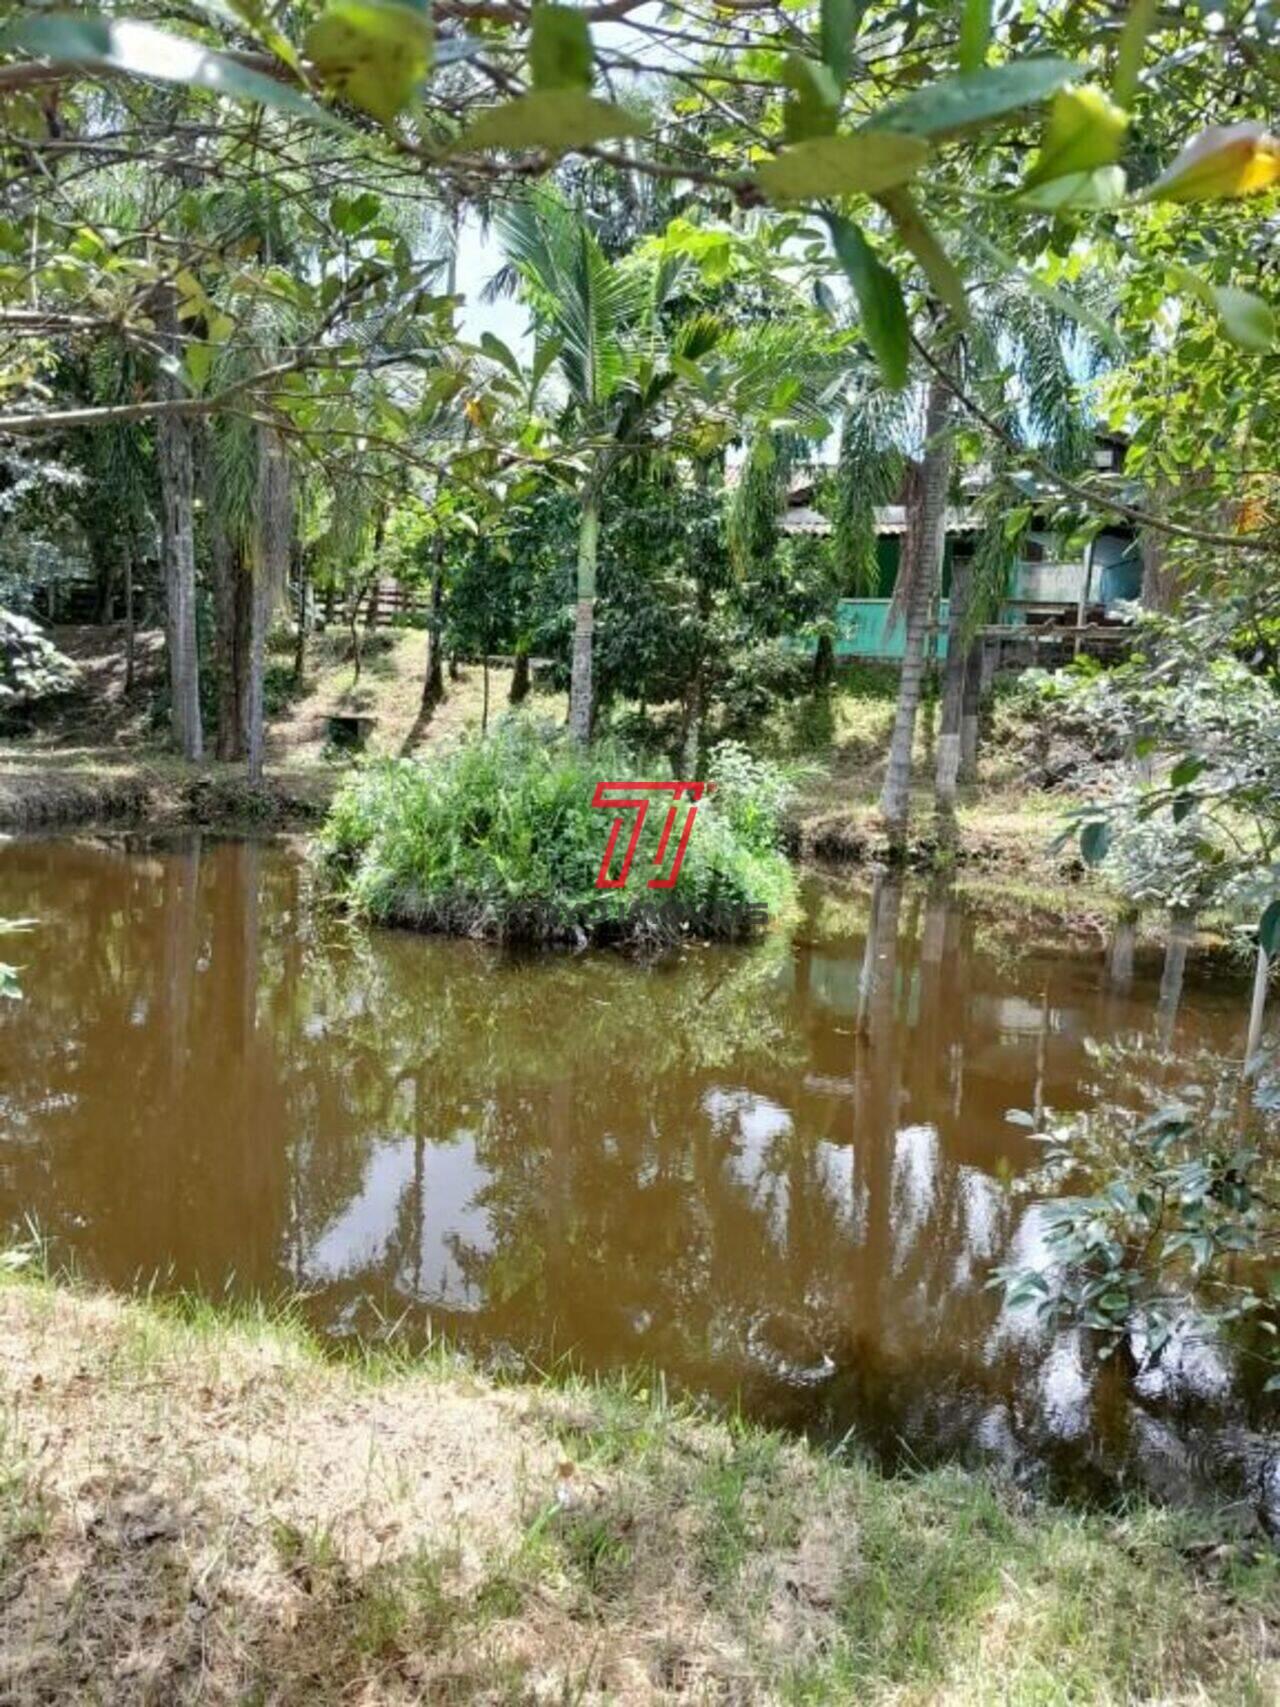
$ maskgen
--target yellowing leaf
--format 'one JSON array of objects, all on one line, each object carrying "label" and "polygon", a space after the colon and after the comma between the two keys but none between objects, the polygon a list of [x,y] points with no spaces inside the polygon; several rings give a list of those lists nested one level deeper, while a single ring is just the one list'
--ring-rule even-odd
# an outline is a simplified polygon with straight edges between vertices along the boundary
[{"label": "yellowing leaf", "polygon": [[812,137],[792,145],[758,168],[757,180],[772,201],[810,200],[859,194],[873,194],[906,182],[919,168],[929,153],[924,139],[903,133],[866,131],[853,135]]},{"label": "yellowing leaf", "polygon": [[1130,115],[1098,88],[1069,86],[1054,96],[1040,151],[1025,179],[1027,189],[1070,174],[1087,173],[1112,164],[1121,153]]},{"label": "yellowing leaf", "polygon": [[1241,197],[1262,191],[1280,181],[1280,139],[1266,131],[1261,123],[1251,121],[1225,127],[1209,127],[1184,148],[1167,169],[1147,190],[1146,199],[1184,201]]},{"label": "yellowing leaf", "polygon": [[489,148],[542,149],[556,154],[609,138],[644,134],[650,126],[646,116],[596,98],[583,91],[558,89],[532,92],[481,113],[459,139],[454,152]]},{"label": "yellowing leaf", "polygon": [[423,13],[391,0],[332,0],[307,33],[305,46],[307,54],[324,83],[386,124],[406,105],[430,68],[432,39],[430,22]]}]

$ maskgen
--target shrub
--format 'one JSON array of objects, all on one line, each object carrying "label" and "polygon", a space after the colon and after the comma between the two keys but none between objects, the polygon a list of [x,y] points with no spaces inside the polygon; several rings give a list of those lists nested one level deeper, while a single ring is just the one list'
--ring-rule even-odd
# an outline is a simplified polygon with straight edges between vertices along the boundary
[{"label": "shrub", "polygon": [[776,774],[736,748],[717,750],[725,787],[701,803],[675,890],[657,891],[647,887],[666,812],[651,806],[626,889],[596,889],[611,815],[590,805],[598,779],[669,779],[670,768],[607,740],[587,751],[526,717],[511,717],[435,761],[375,760],[361,767],[337,794],[319,841],[319,859],[335,893],[358,912],[377,921],[508,940],[638,942],[750,934],[749,907],[776,914],[791,901],[793,879],[778,845],[784,789]]},{"label": "shrub", "polygon": [[6,610],[0,610],[0,712],[31,705],[39,700],[67,692],[76,685],[79,676],[75,664],[60,652],[32,620]]}]

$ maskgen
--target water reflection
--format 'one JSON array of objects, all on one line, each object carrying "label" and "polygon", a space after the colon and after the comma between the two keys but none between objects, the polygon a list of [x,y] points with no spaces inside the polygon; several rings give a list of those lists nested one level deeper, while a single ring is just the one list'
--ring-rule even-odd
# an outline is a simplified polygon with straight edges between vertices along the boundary
[{"label": "water reflection", "polygon": [[1182,945],[1163,969],[1136,961],[1132,938],[1088,954],[1034,951],[1021,934],[957,905],[946,890],[877,878],[869,893],[815,881],[799,931],[754,950],[693,949],[650,969],[607,956],[518,960],[470,944],[349,930],[312,907],[303,863],[281,846],[193,837],[164,846],[69,840],[0,848],[0,914],[35,915],[24,1001],[0,1016],[0,1220],[33,1216],[92,1273],[122,1285],[156,1273],[175,1284],[267,1292],[304,1288],[319,1319],[334,1330],[371,1325],[369,1306],[449,1328],[488,1349],[543,1358],[570,1348],[593,1367],[643,1360],[774,1420],[861,1438],[889,1458],[980,1450],[1073,1476],[1117,1467],[1142,1449],[1147,1411],[1235,1404],[1221,1359],[1162,1373],[1157,1389],[1132,1394],[1115,1375],[1100,1384],[1072,1335],[1046,1345],[1024,1319],[1004,1317],[985,1282],[991,1261],[1038,1248],[1037,1213],[1002,1184],[1036,1156],[1008,1109],[1076,1109],[1092,1094],[1085,1038],[1138,1028],[1186,1047],[1239,1047],[1240,988],[1192,985]]}]

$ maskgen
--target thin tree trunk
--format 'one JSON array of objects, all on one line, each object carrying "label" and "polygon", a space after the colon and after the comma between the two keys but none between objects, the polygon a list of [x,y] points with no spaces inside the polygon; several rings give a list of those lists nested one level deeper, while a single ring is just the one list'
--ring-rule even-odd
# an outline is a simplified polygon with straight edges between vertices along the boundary
[{"label": "thin tree trunk", "polygon": [[248,776],[251,783],[260,783],[263,773],[264,751],[264,692],[265,638],[270,602],[270,594],[265,566],[259,563],[253,577],[252,588],[247,703],[247,740],[246,744]]},{"label": "thin tree trunk", "polygon": [[981,638],[975,638],[967,650],[961,726],[960,761],[958,780],[961,785],[974,785],[978,779],[978,757],[980,736],[983,642]]},{"label": "thin tree trunk", "polygon": [[684,714],[684,729],[682,745],[682,766],[685,777],[690,780],[698,778],[701,753],[704,710],[703,667],[700,658],[686,690]]},{"label": "thin tree trunk", "polygon": [[126,697],[133,692],[135,677],[135,638],[133,556],[131,543],[127,539],[123,548],[123,574],[125,617],[125,668],[124,691]]},{"label": "thin tree trunk", "polygon": [[264,681],[266,634],[274,597],[286,580],[292,535],[292,494],[288,460],[280,439],[271,429],[260,428],[257,505],[252,583],[248,681],[248,706],[247,755],[249,780],[256,785],[262,780],[265,742],[264,711]]},{"label": "thin tree trunk", "polygon": [[880,807],[893,855],[900,857],[905,852],[908,828],[913,741],[926,665],[926,647],[933,591],[940,567],[945,534],[945,510],[952,452],[947,428],[951,395],[939,378],[930,384],[926,415],[926,445],[922,464],[914,471],[908,498],[907,562],[903,566],[911,577],[906,596],[906,637],[896,713]]},{"label": "thin tree trunk", "polygon": [[217,719],[216,753],[219,760],[229,762],[243,757],[245,725],[244,704],[244,650],[249,628],[241,583],[242,567],[223,520],[214,481],[212,429],[207,427],[203,445],[203,485],[208,531],[214,602],[214,655]]},{"label": "thin tree trunk", "polygon": [[575,618],[572,661],[569,726],[574,739],[584,744],[590,740],[593,718],[593,656],[599,526],[599,497],[592,485],[584,494],[578,549]]},{"label": "thin tree trunk", "polygon": [[829,688],[834,678],[835,658],[833,637],[829,630],[824,629],[818,636],[814,657],[812,683],[814,690],[820,692]]},{"label": "thin tree trunk", "polygon": [[305,679],[306,657],[310,607],[309,592],[309,579],[305,563],[299,555],[297,582],[297,624],[293,668],[293,680],[296,688],[301,689]]},{"label": "thin tree trunk", "polygon": [[[177,413],[159,415],[156,436],[161,493],[162,533],[166,594],[166,639],[168,651],[172,737],[185,758],[198,762],[203,756],[196,615],[196,580],[194,526],[194,474],[190,422]],[[175,351],[179,348],[175,294],[172,287],[166,287],[157,319],[165,343]],[[163,399],[176,399],[181,389],[174,375],[162,370],[158,388]]]},{"label": "thin tree trunk", "polygon": [[431,585],[428,625],[428,652],[421,707],[423,718],[429,718],[445,697],[442,642],[443,567],[437,550]]},{"label": "thin tree trunk", "polygon": [[106,626],[112,621],[115,599],[116,571],[116,562],[113,555],[108,554],[101,566],[99,575],[97,617],[99,626]]},{"label": "thin tree trunk", "polygon": [[962,728],[968,657],[965,634],[971,590],[972,570],[971,559],[953,559],[947,631],[948,650],[944,670],[935,778],[936,803],[940,814],[948,818],[953,813],[961,763]]},{"label": "thin tree trunk", "polygon": [[512,705],[519,705],[527,699],[530,689],[530,665],[527,647],[524,642],[518,642],[515,650],[513,673],[508,702]]},{"label": "thin tree trunk", "polygon": [[490,691],[490,667],[489,653],[486,646],[482,659],[482,678],[483,686],[481,735],[487,734]]}]

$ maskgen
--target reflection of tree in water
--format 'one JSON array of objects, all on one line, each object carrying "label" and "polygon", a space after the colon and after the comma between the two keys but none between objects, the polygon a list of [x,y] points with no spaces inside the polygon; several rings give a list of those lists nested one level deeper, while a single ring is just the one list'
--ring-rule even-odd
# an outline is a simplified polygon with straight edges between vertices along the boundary
[{"label": "reflection of tree in water", "polygon": [[171,1264],[177,1280],[260,1290],[306,1287],[325,1320],[340,1321],[370,1292],[389,1308],[420,1307],[481,1339],[543,1354],[572,1348],[590,1365],[643,1359],[783,1420],[859,1430],[889,1451],[899,1437],[960,1447],[983,1433],[1026,1435],[1052,1407],[1034,1385],[1042,1351],[998,1331],[984,1273],[1018,1230],[998,1175],[1029,1160],[1028,1141],[1004,1121],[1009,1107],[1079,1106],[1086,1031],[1151,1021],[1152,982],[1132,997],[1079,960],[996,961],[973,946],[974,918],[944,891],[877,877],[868,898],[821,889],[795,938],[751,949],[692,949],[654,967],[599,954],[520,960],[477,945],[353,929],[311,908],[304,868],[276,847],[195,838],[129,855],[97,842],[15,846],[0,860],[0,910],[40,916],[26,1002],[0,1024],[5,1144],[0,1206],[15,1217],[29,1208],[96,1270],[120,1282]]}]

